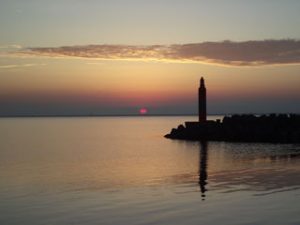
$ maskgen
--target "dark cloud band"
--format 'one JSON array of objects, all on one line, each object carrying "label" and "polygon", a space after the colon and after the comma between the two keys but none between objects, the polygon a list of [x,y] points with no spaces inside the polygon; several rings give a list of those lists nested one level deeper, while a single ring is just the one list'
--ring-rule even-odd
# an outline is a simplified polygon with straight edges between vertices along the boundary
[{"label": "dark cloud band", "polygon": [[286,64],[300,64],[300,40],[286,39],[288,40],[269,40],[257,41],[235,42],[230,41],[216,42],[209,42],[186,44],[162,45],[137,46],[131,45],[97,45],[75,46],[71,46],[48,48],[43,47],[29,48],[18,52],[24,55],[32,55],[52,57],[75,57],[101,59],[110,59],[155,60],[161,60],[185,62],[193,62],[240,66],[254,66],[263,65]]}]

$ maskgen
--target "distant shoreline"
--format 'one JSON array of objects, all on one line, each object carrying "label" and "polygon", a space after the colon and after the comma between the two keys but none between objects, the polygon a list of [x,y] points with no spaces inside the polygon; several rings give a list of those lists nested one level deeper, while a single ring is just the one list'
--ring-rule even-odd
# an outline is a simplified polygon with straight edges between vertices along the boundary
[{"label": "distant shoreline", "polygon": [[[61,114],[53,115],[49,115],[43,114],[45,115],[0,115],[0,118],[30,118],[49,117],[176,117],[195,116],[195,117],[199,115],[195,114],[142,114],[144,115],[136,114],[122,114],[112,115],[108,114],[98,115],[90,115],[86,114],[82,115],[59,115]],[[251,114],[258,115],[283,114],[300,114],[298,113],[241,113],[239,114],[249,115]],[[219,113],[217,114],[208,114],[208,116],[228,116],[238,114],[240,113]]]},{"label": "distant shoreline", "polygon": [[[167,116],[165,117],[175,116],[173,117],[180,116],[198,116],[195,114],[146,114],[148,115],[142,114],[144,115],[136,114],[126,114],[112,115],[107,114],[103,115],[1,115],[0,118],[16,118],[21,117],[19,118],[25,117],[23,118],[30,117],[162,117]],[[225,114],[224,114],[212,114],[208,116],[224,116]],[[226,114],[227,115],[229,115],[230,114]]]}]

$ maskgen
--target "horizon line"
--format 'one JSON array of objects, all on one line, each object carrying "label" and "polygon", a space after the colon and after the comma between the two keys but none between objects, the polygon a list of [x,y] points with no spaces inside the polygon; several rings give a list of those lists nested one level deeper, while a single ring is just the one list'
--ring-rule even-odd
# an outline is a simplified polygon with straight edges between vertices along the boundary
[{"label": "horizon line", "polygon": [[[67,114],[66,115],[60,114],[43,114],[37,115],[30,114],[26,115],[0,115],[0,118],[20,118],[45,117],[173,117],[180,116],[178,117],[189,116],[193,116],[197,117],[199,115],[197,114],[142,114],[144,115],[138,114],[96,114]],[[220,113],[208,114],[208,116],[217,116],[238,115],[269,115],[273,114],[278,115],[282,114],[289,115],[296,114],[300,114],[300,112],[296,112],[280,113],[271,112],[269,113]]]}]

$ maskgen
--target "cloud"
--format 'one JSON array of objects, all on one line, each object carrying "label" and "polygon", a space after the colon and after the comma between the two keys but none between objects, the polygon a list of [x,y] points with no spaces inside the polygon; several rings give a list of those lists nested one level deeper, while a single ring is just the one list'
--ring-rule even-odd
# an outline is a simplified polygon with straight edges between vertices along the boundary
[{"label": "cloud", "polygon": [[15,44],[11,44],[9,45],[0,45],[0,55],[1,59],[3,57],[5,58],[14,56],[15,53],[21,51],[23,51],[24,50],[21,45]]},{"label": "cloud", "polygon": [[216,42],[209,42],[185,44],[163,45],[150,45],[146,46],[128,45],[95,45],[75,46],[53,47],[37,47],[24,49],[17,52],[19,56],[35,56],[58,57],[75,57],[108,60],[148,60],[171,61],[182,62],[205,63],[234,66],[255,66],[281,64],[300,64],[300,40],[286,39],[288,40],[270,40],[256,41],[234,42],[230,41]]},{"label": "cloud", "polygon": [[20,49],[23,47],[21,45],[13,44],[11,45],[0,45],[0,49]]},{"label": "cloud", "polygon": [[29,67],[40,66],[44,66],[47,64],[10,64],[8,65],[0,65],[0,69],[9,69],[20,68]]}]

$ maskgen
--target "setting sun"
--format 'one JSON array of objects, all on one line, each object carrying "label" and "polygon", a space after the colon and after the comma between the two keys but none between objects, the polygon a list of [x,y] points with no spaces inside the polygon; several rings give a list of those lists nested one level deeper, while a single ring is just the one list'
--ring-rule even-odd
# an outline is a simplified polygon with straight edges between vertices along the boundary
[{"label": "setting sun", "polygon": [[147,108],[141,108],[139,111],[140,115],[144,115],[147,114],[148,111]]}]

